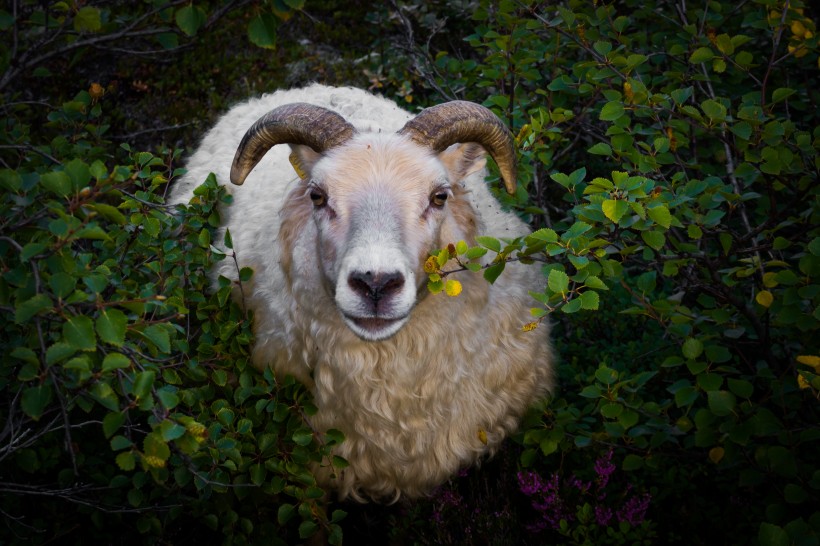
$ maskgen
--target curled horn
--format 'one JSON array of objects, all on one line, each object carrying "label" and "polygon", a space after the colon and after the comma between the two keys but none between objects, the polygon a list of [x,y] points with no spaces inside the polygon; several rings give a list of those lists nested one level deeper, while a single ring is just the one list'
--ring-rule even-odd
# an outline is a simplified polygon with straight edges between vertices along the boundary
[{"label": "curled horn", "polygon": [[305,103],[292,103],[275,108],[257,120],[246,132],[237,150],[232,163],[230,178],[233,184],[241,185],[250,172],[268,151],[273,146],[284,143],[306,145],[318,153],[322,153],[327,150],[343,143],[352,137],[356,131],[342,116],[328,109]]},{"label": "curled horn", "polygon": [[464,142],[475,142],[480,144],[486,149],[496,162],[508,193],[514,194],[516,186],[516,159],[512,136],[507,128],[492,111],[478,104],[466,101],[451,101],[424,110],[406,124],[398,133],[406,135],[418,144],[431,148],[438,153],[455,143]]}]

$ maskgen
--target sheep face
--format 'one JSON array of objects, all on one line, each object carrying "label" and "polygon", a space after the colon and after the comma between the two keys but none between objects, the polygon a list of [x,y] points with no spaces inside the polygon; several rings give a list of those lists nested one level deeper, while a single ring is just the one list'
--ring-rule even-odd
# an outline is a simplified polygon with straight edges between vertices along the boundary
[{"label": "sheep face", "polygon": [[416,302],[426,293],[423,263],[429,251],[451,241],[470,237],[460,217],[472,217],[458,184],[466,175],[484,166],[484,151],[477,145],[456,145],[438,155],[400,135],[362,134],[322,155],[305,146],[293,145],[292,162],[302,178],[305,199],[312,201],[313,217],[318,234],[317,252],[327,287],[346,323],[353,332],[365,340],[375,341],[389,338],[405,325]]}]

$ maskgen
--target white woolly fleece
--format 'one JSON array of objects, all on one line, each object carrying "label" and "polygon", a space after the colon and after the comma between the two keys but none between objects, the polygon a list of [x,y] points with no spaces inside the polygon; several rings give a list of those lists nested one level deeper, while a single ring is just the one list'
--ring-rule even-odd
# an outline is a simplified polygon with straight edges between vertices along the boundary
[{"label": "white woolly fleece", "polygon": [[[231,108],[207,134],[188,162],[188,172],[173,188],[170,202],[186,202],[211,171],[234,197],[234,204],[221,210],[224,226],[230,229],[239,266],[254,268],[253,280],[244,286],[245,302],[255,315],[253,361],[259,367],[272,366],[278,375],[291,374],[311,387],[319,411],[311,420],[316,429],[339,428],[347,439],[334,451],[351,464],[341,472],[325,467],[315,469],[319,482],[337,489],[341,498],[386,500],[423,495],[463,467],[494,451],[505,437],[514,431],[523,412],[551,387],[553,357],[546,326],[527,333],[520,327],[531,320],[529,290],[541,291],[543,280],[536,268],[512,263],[492,286],[475,274],[456,274],[465,289],[459,297],[427,296],[422,264],[427,251],[482,234],[508,238],[528,233],[527,226],[513,214],[503,211],[485,185],[483,167],[462,180],[448,180],[449,199],[442,210],[426,210],[430,192],[452,173],[442,159],[393,134],[412,117],[392,102],[357,89],[314,86],[261,96]],[[228,184],[232,159],[244,132],[260,117],[275,107],[294,102],[307,102],[336,111],[356,127],[361,136],[331,152],[317,164],[313,174],[329,186],[329,203],[339,208],[339,218],[332,221],[313,208],[302,183],[287,159],[292,149],[284,145],[272,147],[239,188]],[[345,306],[356,307],[355,295],[341,292],[349,268],[367,268],[368,254],[376,255],[374,268],[396,264],[409,280],[396,297],[396,307],[410,312],[400,329],[382,341],[365,340],[354,332],[342,316]],[[348,234],[371,208],[390,214],[390,234],[372,239],[385,242],[385,253]],[[362,198],[353,190],[335,194],[335,189],[357,181],[353,177],[370,180],[378,198]],[[210,274],[236,279],[236,267],[226,259]],[[349,245],[362,247],[353,266],[343,260]],[[363,166],[364,149],[374,159]]]}]

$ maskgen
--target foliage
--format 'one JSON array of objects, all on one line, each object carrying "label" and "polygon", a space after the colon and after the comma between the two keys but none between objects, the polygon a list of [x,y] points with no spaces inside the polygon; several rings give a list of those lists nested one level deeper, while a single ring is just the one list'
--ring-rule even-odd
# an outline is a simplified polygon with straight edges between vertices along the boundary
[{"label": "foliage", "polygon": [[[212,176],[198,190],[190,207],[174,211],[162,203],[163,190],[179,175],[177,150],[159,157],[125,148],[127,162],[111,166],[97,157],[105,143],[97,139],[102,107],[85,91],[52,116],[56,137],[17,168],[0,170],[0,183],[7,198],[2,201],[0,304],[10,318],[2,324],[1,346],[7,360],[0,373],[2,429],[0,445],[2,509],[6,528],[17,540],[86,542],[89,534],[109,534],[111,519],[146,536],[174,538],[181,523],[211,529],[223,535],[226,544],[262,540],[285,544],[290,536],[309,536],[322,527],[334,544],[341,539],[341,510],[326,516],[311,469],[312,465],[346,464],[338,458],[331,462],[330,449],[343,438],[336,430],[318,435],[304,419],[315,411],[306,389],[292,380],[277,382],[270,371],[260,374],[249,366],[250,315],[231,301],[230,291],[243,289],[224,278],[210,291],[204,274],[214,260],[229,259],[210,243],[219,219],[216,203],[229,201]],[[77,534],[78,518],[87,518],[93,526]],[[64,513],[63,502],[75,503],[77,512]],[[253,271],[242,270],[239,278],[247,282]],[[173,541],[193,539],[185,533]],[[223,247],[231,249],[229,235]]]},{"label": "foliage", "polygon": [[[506,201],[544,227],[523,238],[503,241],[483,236],[472,248],[462,241],[434,254],[440,265],[432,284],[460,269],[480,270],[491,283],[511,259],[542,266],[546,289],[534,296],[532,331],[546,316],[558,320],[559,332],[578,331],[571,313],[608,307],[641,320],[637,328],[655,327],[658,336],[644,347],[653,357],[636,365],[614,344],[588,339],[594,351],[556,335],[573,367],[562,367],[560,388],[539,419],[526,424],[521,463],[528,468],[552,468],[559,453],[565,467],[584,460],[583,452],[617,446],[622,469],[636,474],[653,497],[650,517],[666,514],[658,532],[665,542],[708,533],[756,539],[762,544],[817,543],[820,532],[818,453],[817,329],[820,316],[820,240],[817,179],[820,138],[816,108],[818,76],[816,27],[799,2],[707,3],[670,8],[637,2],[603,3],[566,2],[554,8],[530,2],[483,2],[474,15],[478,29],[469,39],[482,58],[463,61],[441,53],[436,60],[445,82],[464,88],[466,98],[483,101],[511,123],[522,151],[521,169],[525,174],[517,195]],[[730,505],[742,507],[742,515],[726,517]],[[616,291],[629,294],[624,305],[613,296]],[[625,318],[609,317],[612,328]]]},{"label": "foliage", "polygon": [[[462,286],[448,276],[453,270],[473,269],[492,283],[514,259],[544,271],[544,290],[533,294],[531,335],[542,335],[549,319],[560,356],[556,393],[527,416],[518,435],[495,459],[445,485],[432,498],[399,508],[382,523],[397,537],[425,544],[594,543],[698,543],[817,544],[820,527],[818,298],[818,89],[816,16],[797,1],[669,3],[611,2],[411,2],[373,6],[262,0],[227,2],[64,3],[14,2],[0,12],[0,90],[5,92],[0,136],[0,304],[7,318],[0,325],[0,509],[8,542],[160,541],[178,543],[201,541],[293,543],[319,530],[336,543],[350,527],[340,506],[326,506],[309,470],[315,464],[346,464],[328,456],[340,433],[316,434],[303,419],[314,410],[304,386],[254,371],[248,364],[252,317],[232,302],[228,280],[209,287],[204,273],[215,259],[232,259],[229,240],[212,242],[218,203],[229,206],[215,179],[205,181],[193,203],[174,212],[163,204],[163,193],[178,175],[179,151],[113,145],[112,129],[167,108],[138,109],[90,70],[119,55],[152,74],[159,99],[188,101],[170,120],[184,123],[241,96],[276,87],[284,65],[291,85],[310,79],[369,86],[410,106],[459,97],[485,103],[510,124],[520,151],[518,193],[498,198],[534,224],[528,237],[502,241],[490,234],[434,252],[426,265],[432,291],[458,297]],[[220,66],[221,37],[230,33],[241,54]],[[644,520],[618,521],[629,507]],[[260,47],[267,57],[251,56],[247,43]]]}]

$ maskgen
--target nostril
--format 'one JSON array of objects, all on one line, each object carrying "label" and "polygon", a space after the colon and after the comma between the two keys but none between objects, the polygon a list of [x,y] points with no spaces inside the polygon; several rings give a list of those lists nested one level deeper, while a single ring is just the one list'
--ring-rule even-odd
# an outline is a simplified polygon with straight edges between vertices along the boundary
[{"label": "nostril", "polygon": [[402,288],[405,282],[403,274],[398,272],[373,274],[371,271],[365,272],[354,272],[349,275],[348,280],[348,284],[352,290],[361,295],[377,301],[396,292]]}]

